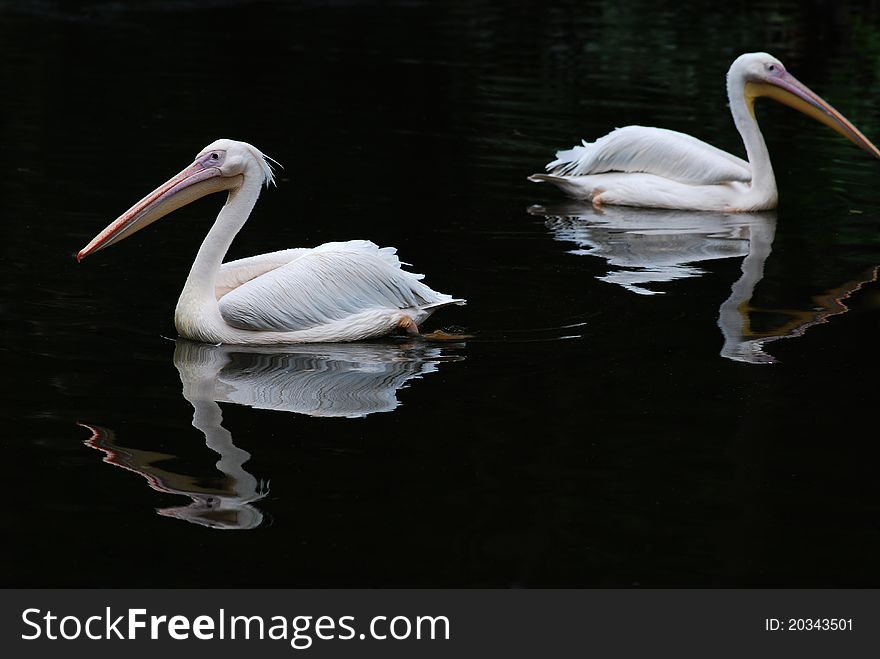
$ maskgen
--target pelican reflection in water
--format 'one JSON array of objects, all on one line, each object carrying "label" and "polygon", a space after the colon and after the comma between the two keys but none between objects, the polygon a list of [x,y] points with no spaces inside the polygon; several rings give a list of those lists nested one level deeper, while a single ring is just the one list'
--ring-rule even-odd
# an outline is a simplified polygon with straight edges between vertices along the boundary
[{"label": "pelican reflection in water", "polygon": [[390,412],[398,407],[397,391],[410,381],[436,371],[439,363],[463,358],[445,354],[459,344],[449,344],[443,348],[418,343],[398,344],[313,344],[294,346],[264,347],[213,345],[177,340],[174,361],[182,379],[184,396],[191,402],[195,400],[236,403],[254,408],[292,412],[317,417],[336,417],[357,418],[380,412]]},{"label": "pelican reflection in water", "polygon": [[268,481],[258,480],[242,467],[250,457],[249,453],[235,446],[230,433],[220,425],[220,411],[218,406],[194,404],[195,411],[193,425],[205,435],[206,445],[221,456],[215,466],[222,476],[212,485],[208,485],[203,475],[180,473],[171,466],[177,455],[141,449],[121,445],[112,430],[95,425],[79,424],[92,431],[92,436],[85,441],[85,445],[105,453],[104,462],[138,474],[145,478],[152,489],[160,492],[185,496],[191,499],[191,504],[157,509],[159,515],[180,519],[211,528],[228,530],[256,528],[262,524],[264,515],[253,503],[265,497],[270,489]]},{"label": "pelican reflection in water", "polygon": [[329,344],[280,347],[214,346],[180,339],[175,343],[174,362],[181,379],[183,396],[194,408],[192,425],[204,435],[206,445],[221,457],[215,464],[220,478],[205,478],[204,474],[187,474],[176,471],[175,455],[120,445],[113,431],[98,426],[81,423],[93,433],[85,444],[106,454],[103,461],[143,476],[154,490],[190,497],[190,505],[158,509],[159,514],[217,529],[253,529],[263,524],[264,515],[254,504],[269,493],[268,481],[254,477],[244,467],[251,455],[234,444],[232,434],[222,426],[222,414],[219,403],[235,403],[258,409],[285,411],[317,417],[361,418],[373,413],[390,412],[398,408],[397,392],[412,380],[436,371],[440,362],[464,359],[447,353],[460,344],[448,344],[442,347],[419,344]]},{"label": "pelican reflection in water", "polygon": [[[594,256],[605,260],[612,268],[600,280],[619,285],[631,292],[642,295],[654,295],[662,292],[648,286],[705,274],[699,263],[711,260],[742,257],[741,276],[732,284],[730,296],[720,305],[718,323],[724,341],[720,354],[727,359],[750,363],[773,363],[775,359],[764,351],[767,342],[801,335],[810,327],[848,310],[843,301],[866,283],[877,279],[877,267],[872,268],[859,277],[813,297],[813,305],[806,309],[763,310],[752,305],[753,290],[763,278],[765,262],[771,253],[776,227],[776,212],[753,213],[749,214],[608,207],[597,209],[585,203],[570,203],[547,208],[535,206],[528,210],[531,214],[545,217],[547,226],[558,240],[578,245],[571,254]],[[764,331],[756,331],[752,325],[753,318],[765,311],[781,316],[783,321]]]}]

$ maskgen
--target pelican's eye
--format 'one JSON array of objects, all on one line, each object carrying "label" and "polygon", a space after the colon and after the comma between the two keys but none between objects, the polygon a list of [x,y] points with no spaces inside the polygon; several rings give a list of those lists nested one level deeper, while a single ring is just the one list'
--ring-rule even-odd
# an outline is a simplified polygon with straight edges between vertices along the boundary
[{"label": "pelican's eye", "polygon": [[207,152],[200,156],[199,159],[203,166],[210,167],[220,167],[225,163],[226,157],[226,150],[216,150]]}]

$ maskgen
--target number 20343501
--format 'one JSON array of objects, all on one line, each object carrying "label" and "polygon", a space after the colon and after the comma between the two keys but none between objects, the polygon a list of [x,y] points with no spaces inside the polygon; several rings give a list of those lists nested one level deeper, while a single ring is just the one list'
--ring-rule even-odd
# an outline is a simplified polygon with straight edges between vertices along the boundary
[{"label": "number 20343501", "polygon": [[786,618],[782,619],[772,618],[765,618],[765,631],[852,631],[853,627],[853,620],[844,618]]}]

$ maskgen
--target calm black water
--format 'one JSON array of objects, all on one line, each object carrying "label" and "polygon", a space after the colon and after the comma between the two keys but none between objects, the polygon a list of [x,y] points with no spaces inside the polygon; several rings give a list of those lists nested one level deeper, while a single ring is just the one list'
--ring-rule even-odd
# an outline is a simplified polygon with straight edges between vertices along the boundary
[{"label": "calm black water", "polygon": [[[96,2],[0,4],[2,279],[5,538],[0,579],[7,586],[879,586],[880,535],[876,384],[880,319],[880,164],[827,129],[769,101],[758,107],[781,189],[779,212],[744,217],[610,209],[600,216],[524,179],[558,150],[633,122],[682,130],[740,154],[741,146],[725,105],[724,74],[739,53],[767,49],[876,141],[880,134],[880,11],[837,3],[737,3],[725,13],[654,2],[488,3],[127,3]],[[79,265],[72,256],[102,227],[220,136],[249,141],[284,164],[277,188],[266,191],[229,257],[359,237],[392,246],[436,289],[467,298],[468,306],[439,312],[426,327],[473,335],[450,344],[405,340],[259,351],[176,342],[171,313],[188,267],[222,200],[209,197]]]}]

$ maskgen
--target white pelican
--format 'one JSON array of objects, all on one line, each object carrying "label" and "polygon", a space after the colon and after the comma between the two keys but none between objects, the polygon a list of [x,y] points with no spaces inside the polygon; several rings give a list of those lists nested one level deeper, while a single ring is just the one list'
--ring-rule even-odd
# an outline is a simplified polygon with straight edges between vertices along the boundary
[{"label": "white pelican", "polygon": [[553,183],[573,197],[590,200],[597,206],[605,204],[690,210],[753,211],[772,209],[777,206],[777,188],[767,148],[755,118],[754,102],[757,97],[766,96],[795,108],[832,128],[875,157],[880,158],[880,150],[834,108],[788,73],[781,62],[767,53],[743,54],[733,62],[727,75],[727,89],[731,114],[745,146],[748,162],[685,134],[658,128],[631,126],[618,129],[592,143],[558,152],[556,160],[547,165],[548,174],[536,174],[528,178],[533,181]]},{"label": "white pelican", "polygon": [[204,240],[193,263],[175,311],[175,326],[182,337],[213,344],[280,344],[353,341],[385,335],[401,329],[416,334],[418,326],[438,308],[465,301],[434,291],[420,281],[422,276],[402,270],[395,249],[360,240],[327,243],[314,248],[294,248],[222,263],[228,248],[254,208],[262,186],[273,182],[273,174],[264,154],[248,143],[219,139],[202,150],[193,163],[145,197],[108,226],[77,254],[78,261],[127,237],[169,213],[205,195],[226,190],[229,196]]}]

